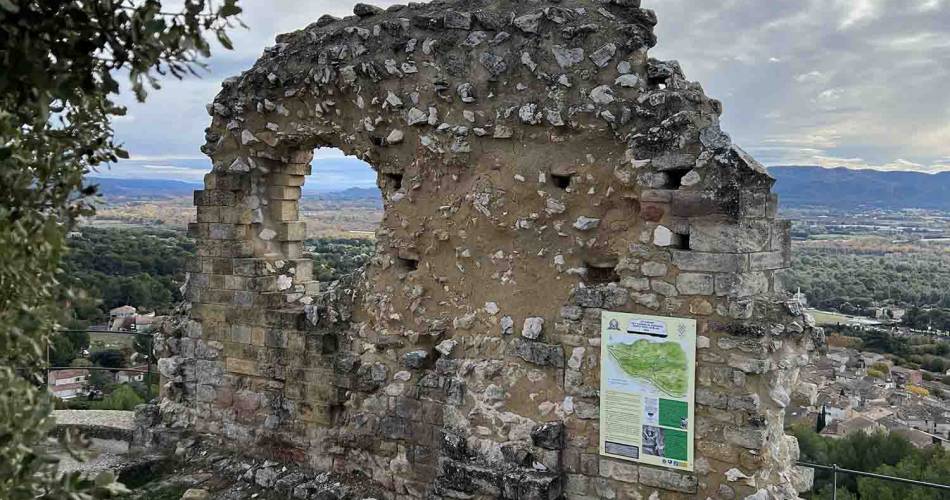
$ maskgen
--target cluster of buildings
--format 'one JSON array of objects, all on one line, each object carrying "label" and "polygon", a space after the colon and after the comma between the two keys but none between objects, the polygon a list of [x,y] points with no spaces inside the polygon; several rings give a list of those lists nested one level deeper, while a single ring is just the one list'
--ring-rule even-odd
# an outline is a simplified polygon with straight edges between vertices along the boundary
[{"label": "cluster of buildings", "polygon": [[[49,372],[47,381],[48,387],[52,394],[58,398],[66,400],[78,397],[86,397],[99,390],[91,385],[91,370],[84,368],[72,368],[63,370],[53,370]],[[110,318],[106,328],[99,327],[102,331],[124,333],[144,333],[150,331],[161,317],[157,317],[155,313],[139,314],[136,307],[129,305],[126,305],[109,310]],[[144,381],[144,372],[148,369],[148,364],[140,364],[129,368],[103,371],[117,384]],[[132,363],[141,362],[142,357],[137,353],[132,354]],[[88,350],[84,350],[82,356],[89,356]]]},{"label": "cluster of buildings", "polygon": [[[91,370],[84,368],[73,368],[62,370],[53,370],[49,372],[47,384],[50,391],[57,398],[66,400],[78,397],[86,397],[99,390],[91,385]],[[117,384],[144,381],[147,365],[141,365],[122,369],[103,371]]]},{"label": "cluster of buildings", "polygon": [[150,330],[158,318],[154,312],[146,314],[138,314],[136,307],[129,305],[125,305],[111,309],[109,313],[110,317],[109,321],[108,330],[114,332],[146,332]]},{"label": "cluster of buildings", "polygon": [[932,395],[941,390],[941,382],[926,382],[921,371],[893,365],[891,361],[879,354],[859,351],[849,348],[831,347],[829,353],[803,369],[800,375],[801,382],[796,386],[791,405],[786,412],[787,424],[808,424],[823,436],[838,438],[857,432],[872,434],[878,432],[896,433],[904,436],[917,447],[940,446],[950,447],[950,403]]}]

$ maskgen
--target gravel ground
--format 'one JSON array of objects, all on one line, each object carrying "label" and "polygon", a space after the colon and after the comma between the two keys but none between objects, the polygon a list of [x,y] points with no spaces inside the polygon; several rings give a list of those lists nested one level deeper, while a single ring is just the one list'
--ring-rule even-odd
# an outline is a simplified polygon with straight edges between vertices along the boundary
[{"label": "gravel ground", "polygon": [[[62,449],[55,447],[49,451],[60,458],[60,470],[69,472],[80,471],[89,476],[93,476],[102,471],[119,469],[129,461],[128,453],[129,445],[125,440],[92,438],[86,462],[78,462]],[[133,412],[129,411],[101,410],[55,410],[53,414],[58,426],[69,426],[84,429],[119,429],[125,431],[131,431],[133,424]]]},{"label": "gravel ground", "polygon": [[106,410],[54,410],[53,414],[58,425],[83,425],[109,427],[130,430],[133,428],[133,418],[134,412],[130,411]]},{"label": "gravel ground", "polygon": [[62,449],[56,448],[52,450],[56,456],[60,458],[60,472],[66,472],[79,471],[89,476],[94,476],[100,472],[109,470],[116,471],[129,462],[128,453],[128,443],[122,441],[97,439],[93,438],[89,449],[87,459],[81,462],[76,460]]}]

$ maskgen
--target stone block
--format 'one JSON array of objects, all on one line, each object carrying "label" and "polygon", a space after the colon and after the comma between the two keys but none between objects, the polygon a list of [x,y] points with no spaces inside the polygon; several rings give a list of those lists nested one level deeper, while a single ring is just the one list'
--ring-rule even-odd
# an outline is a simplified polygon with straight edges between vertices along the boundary
[{"label": "stone block", "polygon": [[232,260],[233,274],[252,277],[257,276],[265,276],[275,274],[276,270],[271,260],[260,258],[240,258]]},{"label": "stone block", "polygon": [[645,291],[650,289],[650,282],[648,278],[630,277],[626,277],[621,280],[620,286],[626,289],[634,291]]},{"label": "stone block", "polygon": [[539,365],[563,368],[565,363],[563,348],[559,345],[547,344],[535,341],[526,340],[521,338],[513,338],[510,345],[512,354],[528,362]]},{"label": "stone block", "polygon": [[784,269],[790,267],[790,260],[785,252],[781,251],[771,251],[769,252],[763,252],[753,253],[749,255],[750,261],[750,269],[754,271],[774,270]]},{"label": "stone block", "polygon": [[777,194],[773,193],[768,193],[768,199],[766,209],[766,217],[771,219],[777,217],[778,213],[779,205],[779,198]]},{"label": "stone block", "polygon": [[280,173],[290,175],[299,175],[306,176],[311,175],[312,171],[311,164],[307,163],[290,163],[280,166]]},{"label": "stone block", "polygon": [[770,233],[770,224],[764,219],[741,219],[738,224],[724,217],[703,217],[690,219],[690,250],[702,252],[728,252],[741,253],[758,252],[768,249]]},{"label": "stone block", "polygon": [[235,373],[249,375],[258,375],[257,362],[248,360],[235,358],[228,358],[226,361],[226,370],[231,373]]},{"label": "stone block", "polygon": [[204,176],[204,186],[206,190],[237,191],[246,190],[250,184],[248,176],[234,173],[229,174],[225,173],[211,173]]},{"label": "stone block", "polygon": [[234,192],[217,190],[196,190],[194,193],[194,204],[197,206],[232,206],[236,204],[236,196]]},{"label": "stone block", "polygon": [[661,277],[666,275],[668,270],[668,266],[666,264],[658,262],[654,262],[646,262],[641,265],[641,271],[645,276],[654,277]]},{"label": "stone block", "polygon": [[735,445],[754,450],[762,449],[766,444],[768,437],[768,431],[763,429],[744,427],[728,427],[723,431],[726,441]]},{"label": "stone block", "polygon": [[279,186],[273,185],[268,187],[267,193],[270,200],[299,200],[301,197],[302,191],[300,187],[284,186]]},{"label": "stone block", "polygon": [[571,301],[574,304],[581,307],[585,307],[598,308],[603,306],[604,297],[602,291],[596,288],[588,287],[578,287],[572,292]]},{"label": "stone block", "polygon": [[208,238],[215,240],[235,240],[242,239],[246,237],[247,226],[242,225],[218,223],[210,223],[208,226]]},{"label": "stone block", "polygon": [[729,398],[728,394],[723,393],[707,388],[700,387],[695,390],[696,403],[702,405],[720,409],[727,409]]},{"label": "stone block", "polygon": [[275,224],[276,238],[279,241],[303,241],[306,237],[306,223],[301,221],[299,222],[292,222]]},{"label": "stone block", "polygon": [[715,288],[717,296],[747,297],[767,293],[769,289],[769,282],[767,276],[761,272],[748,272],[750,273],[726,274],[720,274],[715,276]]},{"label": "stone block", "polygon": [[724,200],[717,198],[715,194],[706,192],[698,191],[677,190],[673,192],[670,204],[672,215],[680,217],[698,217],[712,215],[724,215],[729,213],[728,207],[728,203]]},{"label": "stone block", "polygon": [[210,494],[207,490],[198,488],[190,488],[185,491],[182,496],[180,500],[206,500],[210,498]]},{"label": "stone block", "polygon": [[753,217],[758,218],[765,217],[767,212],[769,197],[769,190],[757,189],[752,190],[744,190],[740,191],[740,212],[745,217]]},{"label": "stone block", "polygon": [[564,435],[565,431],[564,424],[560,422],[547,422],[536,426],[532,429],[531,434],[532,443],[536,446],[551,450],[561,450],[564,446]]},{"label": "stone block", "polygon": [[292,163],[307,164],[311,162],[313,158],[314,154],[312,149],[301,149],[295,151],[288,156],[288,162]]},{"label": "stone block", "polygon": [[667,211],[667,205],[658,203],[650,203],[641,201],[639,213],[641,219],[650,222],[660,222]]},{"label": "stone block", "polygon": [[205,223],[220,222],[220,211],[221,207],[215,206],[197,206],[197,212],[196,219],[198,223]]},{"label": "stone block", "polygon": [[731,395],[728,400],[728,409],[735,411],[758,411],[760,407],[760,399],[758,395],[759,394],[752,393],[748,394]]},{"label": "stone block", "polygon": [[772,364],[771,360],[767,358],[763,359],[757,358],[751,356],[734,353],[728,357],[728,365],[746,373],[761,374],[768,372],[772,369]]},{"label": "stone block", "polygon": [[268,207],[269,213],[273,221],[288,222],[297,221],[299,218],[298,202],[291,200],[272,200]]},{"label": "stone block", "polygon": [[277,276],[265,276],[261,277],[251,277],[245,278],[248,290],[260,292],[272,292],[277,291]]},{"label": "stone block", "polygon": [[540,317],[527,317],[524,322],[521,334],[523,337],[532,340],[536,340],[541,337],[544,323],[544,319]]},{"label": "stone block", "polygon": [[639,483],[645,485],[666,490],[684,493],[693,494],[698,491],[698,481],[695,474],[679,472],[671,470],[648,467],[640,467],[639,474]]},{"label": "stone block", "polygon": [[678,295],[677,289],[675,285],[666,281],[655,279],[651,281],[651,289],[655,292],[666,297],[674,297]]},{"label": "stone block", "polygon": [[326,427],[332,425],[332,410],[331,405],[309,402],[299,406],[298,416],[302,421],[319,426]]},{"label": "stone block", "polygon": [[640,467],[634,464],[613,459],[605,458],[599,458],[599,476],[627,483],[637,483],[638,481]]},{"label": "stone block", "polygon": [[738,462],[738,451],[735,447],[728,444],[708,439],[699,439],[695,441],[696,451],[707,458],[713,459],[728,463],[734,463]]},{"label": "stone block", "polygon": [[778,251],[789,255],[791,251],[791,236],[790,238],[791,221],[787,220],[780,220],[774,222],[772,225],[769,249],[773,251]]},{"label": "stone block", "polygon": [[663,190],[649,189],[641,191],[640,198],[640,202],[667,203],[671,202],[675,190]]},{"label": "stone block", "polygon": [[748,255],[732,253],[716,253],[692,251],[685,251],[673,250],[672,253],[672,263],[682,271],[700,271],[720,273],[734,273],[745,269],[748,264]]},{"label": "stone block", "polygon": [[252,223],[254,217],[254,211],[243,207],[233,206],[235,207],[220,207],[219,210],[220,218],[219,222],[231,224],[239,224],[246,225]]},{"label": "stone block", "polygon": [[295,175],[283,174],[277,173],[279,174],[271,174],[269,180],[271,186],[277,186],[302,187],[305,182],[306,176],[302,175]]},{"label": "stone block", "polygon": [[714,276],[710,274],[696,273],[680,273],[676,279],[676,286],[680,293],[684,295],[713,295],[715,288]]}]

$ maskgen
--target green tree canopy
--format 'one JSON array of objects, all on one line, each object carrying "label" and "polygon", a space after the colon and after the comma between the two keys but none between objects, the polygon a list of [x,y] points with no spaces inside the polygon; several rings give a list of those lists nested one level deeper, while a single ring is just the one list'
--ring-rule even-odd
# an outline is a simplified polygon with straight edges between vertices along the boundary
[{"label": "green tree canopy", "polygon": [[[129,77],[131,92],[144,101],[147,88],[158,88],[158,78],[164,75],[179,77],[194,71],[211,52],[206,36],[211,33],[228,49],[231,44],[226,33],[240,12],[236,0],[181,0],[181,11],[168,12],[158,0],[0,0],[0,141],[0,389],[0,494],[0,498],[15,500],[39,498],[86,498],[109,495],[116,487],[111,483],[96,484],[75,474],[61,478],[54,463],[43,459],[34,446],[47,435],[51,405],[45,390],[38,387],[47,341],[58,315],[54,302],[61,279],[59,267],[65,248],[65,236],[79,216],[91,214],[95,188],[85,183],[85,176],[95,168],[128,156],[115,142],[110,120],[126,112],[112,101],[121,89],[117,78]],[[34,367],[32,381],[23,380],[13,367]]]}]

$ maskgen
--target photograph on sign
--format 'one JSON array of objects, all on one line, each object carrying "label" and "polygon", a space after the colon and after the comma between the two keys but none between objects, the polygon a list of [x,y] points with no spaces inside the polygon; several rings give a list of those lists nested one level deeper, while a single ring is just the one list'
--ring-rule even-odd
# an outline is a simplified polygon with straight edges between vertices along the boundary
[{"label": "photograph on sign", "polygon": [[693,319],[652,316],[604,311],[601,320],[601,366],[600,453],[606,456],[688,471],[693,471],[693,459],[696,323]]}]

